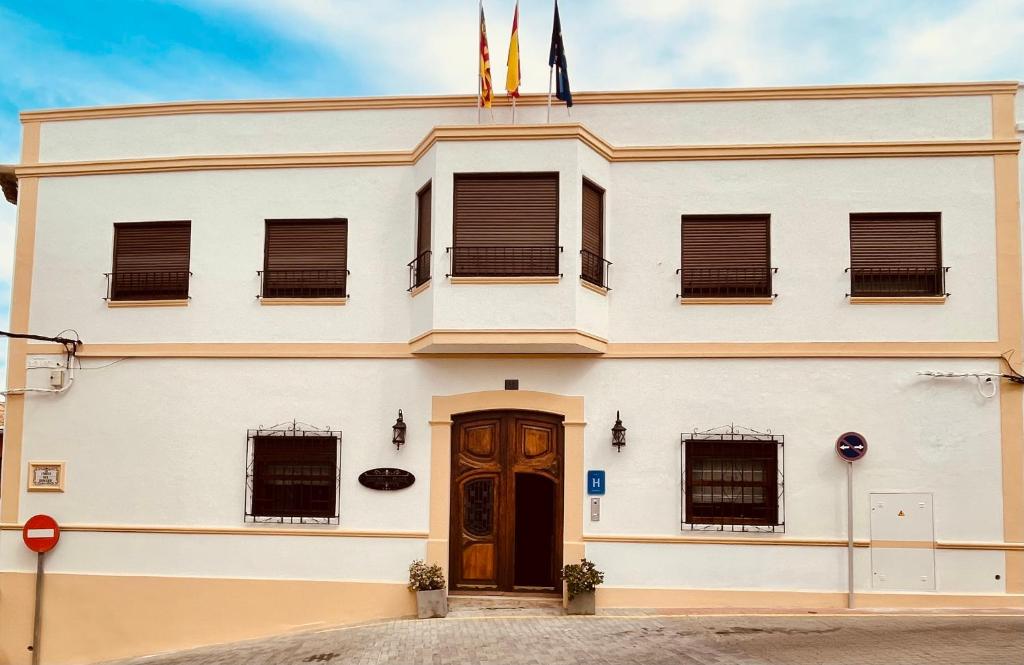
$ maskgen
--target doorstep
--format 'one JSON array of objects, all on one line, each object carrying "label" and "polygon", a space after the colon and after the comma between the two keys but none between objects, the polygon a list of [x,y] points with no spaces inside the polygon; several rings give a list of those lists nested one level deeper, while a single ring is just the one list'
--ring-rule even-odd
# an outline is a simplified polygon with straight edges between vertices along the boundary
[{"label": "doorstep", "polygon": [[481,616],[561,616],[565,615],[561,597],[548,594],[516,595],[471,595],[460,593],[448,595],[449,609],[448,618],[457,618]]}]

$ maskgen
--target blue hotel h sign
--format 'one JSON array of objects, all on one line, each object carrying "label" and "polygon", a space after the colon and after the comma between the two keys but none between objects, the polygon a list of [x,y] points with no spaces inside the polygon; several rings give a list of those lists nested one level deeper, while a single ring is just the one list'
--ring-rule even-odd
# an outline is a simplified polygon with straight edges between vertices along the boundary
[{"label": "blue hotel h sign", "polygon": [[604,495],[605,493],[606,485],[605,470],[589,470],[587,473],[587,491],[588,495]]}]

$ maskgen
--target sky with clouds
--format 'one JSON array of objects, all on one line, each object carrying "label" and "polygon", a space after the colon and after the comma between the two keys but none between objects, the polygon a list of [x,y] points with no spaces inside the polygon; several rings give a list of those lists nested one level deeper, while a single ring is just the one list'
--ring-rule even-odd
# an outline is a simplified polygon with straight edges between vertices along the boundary
[{"label": "sky with clouds", "polygon": [[[465,0],[0,0],[0,163],[17,163],[20,146],[19,111],[23,109],[180,100],[475,92],[477,1]],[[828,83],[1005,80],[1024,79],[1024,0],[561,0],[560,11],[572,85],[575,90],[791,85]],[[552,0],[521,0],[520,20],[523,90],[547,91],[546,60],[551,28]],[[514,0],[485,0],[495,85],[501,88]],[[0,201],[0,322],[8,319],[15,208]]]}]

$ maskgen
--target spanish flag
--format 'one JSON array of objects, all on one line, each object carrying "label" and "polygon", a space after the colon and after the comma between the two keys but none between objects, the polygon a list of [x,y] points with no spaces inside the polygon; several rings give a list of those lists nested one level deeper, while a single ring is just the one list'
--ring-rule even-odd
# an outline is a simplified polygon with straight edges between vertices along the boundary
[{"label": "spanish flag", "polygon": [[519,90],[521,79],[521,73],[519,55],[518,12],[519,2],[517,0],[514,14],[510,44],[508,54],[507,67],[506,90],[509,97],[517,98],[519,95]]},{"label": "spanish flag", "polygon": [[481,107],[491,108],[493,95],[489,53],[486,31],[482,0],[480,3],[480,82],[479,103]]}]

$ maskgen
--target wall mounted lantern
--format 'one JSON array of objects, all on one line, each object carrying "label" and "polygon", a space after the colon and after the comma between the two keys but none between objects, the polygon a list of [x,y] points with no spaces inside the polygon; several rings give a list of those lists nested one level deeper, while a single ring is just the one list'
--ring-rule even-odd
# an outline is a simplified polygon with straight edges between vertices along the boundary
[{"label": "wall mounted lantern", "polygon": [[400,450],[401,446],[406,442],[406,425],[403,418],[403,414],[401,409],[399,409],[397,419],[393,427],[393,432],[392,443],[396,445],[396,448]]},{"label": "wall mounted lantern", "polygon": [[626,439],[625,437],[626,429],[623,425],[618,411],[617,410],[615,423],[612,429],[612,444],[617,448],[617,452],[621,452],[621,448],[626,444]]}]

